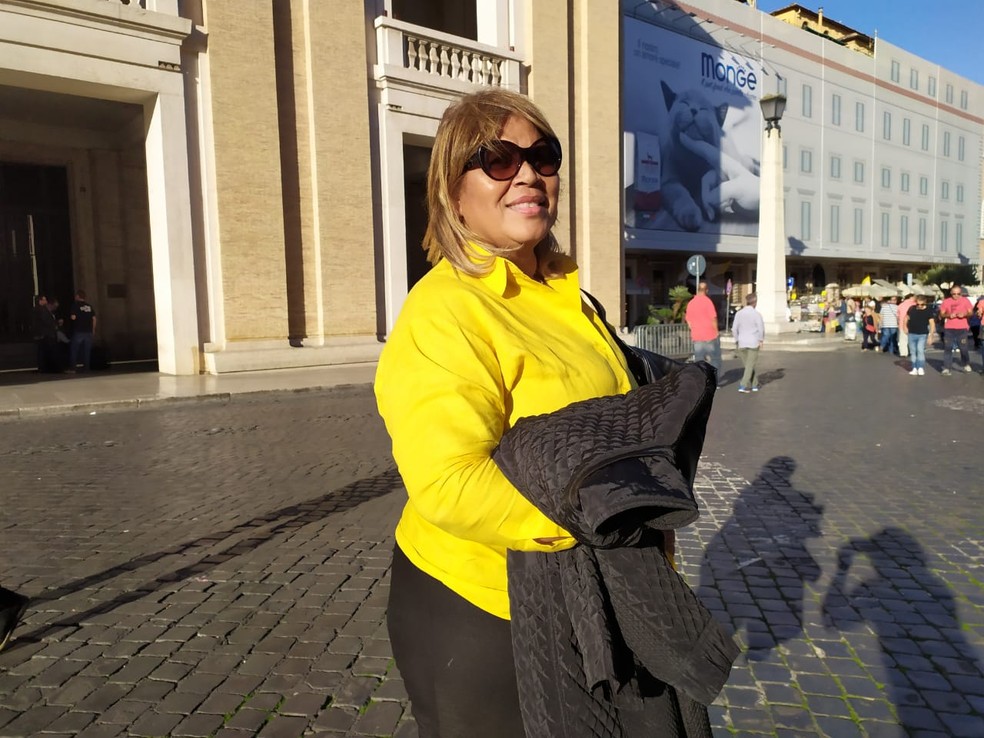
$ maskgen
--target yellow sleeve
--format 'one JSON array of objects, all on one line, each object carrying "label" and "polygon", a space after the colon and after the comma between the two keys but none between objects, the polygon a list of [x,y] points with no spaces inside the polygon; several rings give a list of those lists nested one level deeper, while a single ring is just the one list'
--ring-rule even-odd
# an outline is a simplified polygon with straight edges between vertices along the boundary
[{"label": "yellow sleeve", "polygon": [[[480,318],[456,313],[446,305],[422,306],[418,311],[407,305],[380,358],[375,385],[378,406],[393,442],[393,453],[415,510],[427,521],[457,537],[487,545],[526,551],[550,551],[568,548],[576,544],[568,533],[544,516],[508,481],[490,457],[505,429],[507,395],[495,351],[488,338],[480,334]],[[550,544],[539,544],[532,539],[560,537],[567,539]]]}]

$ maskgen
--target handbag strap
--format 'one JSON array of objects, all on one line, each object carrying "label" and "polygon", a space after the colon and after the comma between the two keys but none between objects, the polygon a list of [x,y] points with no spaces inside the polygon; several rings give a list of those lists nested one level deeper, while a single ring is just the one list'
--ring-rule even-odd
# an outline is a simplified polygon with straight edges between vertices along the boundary
[{"label": "handbag strap", "polygon": [[591,304],[618,348],[621,352],[628,368],[639,387],[650,382],[645,369],[637,354],[620,338],[614,328],[606,319],[606,311],[598,299],[582,287],[581,291]]}]

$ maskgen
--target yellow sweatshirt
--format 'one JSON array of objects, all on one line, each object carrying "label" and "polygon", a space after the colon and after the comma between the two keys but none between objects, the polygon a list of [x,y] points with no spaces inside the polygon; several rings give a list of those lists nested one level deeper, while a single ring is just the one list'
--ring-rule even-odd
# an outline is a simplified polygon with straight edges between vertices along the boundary
[{"label": "yellow sweatshirt", "polygon": [[[483,277],[467,276],[441,260],[411,291],[380,358],[374,385],[378,406],[393,442],[393,454],[410,496],[396,530],[397,542],[413,564],[476,606],[499,617],[509,619],[505,550],[550,551],[573,547],[576,541],[528,502],[499,470],[490,457],[503,433],[522,417],[552,412],[579,400],[623,393],[634,386],[623,357],[594,311],[582,301],[576,266],[569,258],[563,261],[564,274],[541,285],[504,258],[495,258],[492,270]],[[539,544],[533,539],[563,537],[555,543]]]}]

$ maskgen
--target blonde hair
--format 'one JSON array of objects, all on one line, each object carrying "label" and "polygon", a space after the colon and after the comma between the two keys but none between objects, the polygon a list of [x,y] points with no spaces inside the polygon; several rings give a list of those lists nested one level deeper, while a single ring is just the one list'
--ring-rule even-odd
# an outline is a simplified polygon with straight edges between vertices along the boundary
[{"label": "blonde hair", "polygon": [[[493,259],[476,250],[471,244],[476,244],[493,256],[506,256],[518,249],[498,247],[478,237],[460,218],[455,204],[467,162],[479,148],[498,139],[508,119],[513,116],[526,120],[544,136],[557,137],[538,107],[528,97],[496,87],[462,97],[445,111],[437,131],[427,174],[427,195],[428,223],[422,245],[430,262],[435,265],[444,257],[457,269],[473,276],[483,275],[491,269]],[[552,263],[561,252],[553,233],[549,233],[534,249],[542,273],[551,277],[556,271]]]}]

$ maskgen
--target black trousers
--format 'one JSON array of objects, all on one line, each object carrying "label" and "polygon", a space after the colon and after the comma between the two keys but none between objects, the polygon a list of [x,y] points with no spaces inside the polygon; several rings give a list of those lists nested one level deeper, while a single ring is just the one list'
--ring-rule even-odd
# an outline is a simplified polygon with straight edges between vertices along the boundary
[{"label": "black trousers", "polygon": [[397,545],[394,550],[387,620],[394,657],[404,680],[421,738],[526,738],[520,711],[509,623],[476,607],[412,564]]}]

